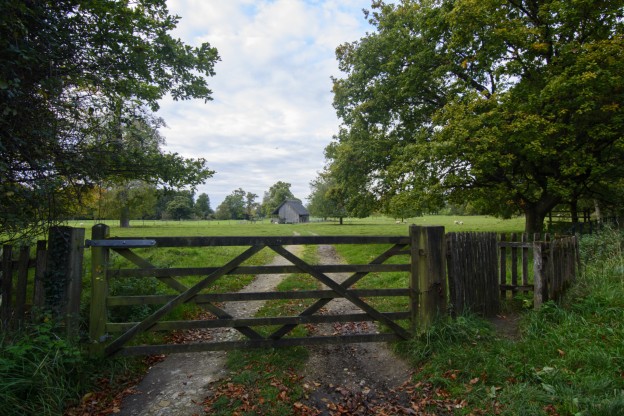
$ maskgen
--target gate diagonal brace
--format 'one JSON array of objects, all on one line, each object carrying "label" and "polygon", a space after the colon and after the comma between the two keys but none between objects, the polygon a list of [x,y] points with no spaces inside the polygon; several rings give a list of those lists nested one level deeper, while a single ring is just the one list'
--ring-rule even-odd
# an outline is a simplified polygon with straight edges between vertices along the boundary
[{"label": "gate diagonal brace", "polygon": [[[395,255],[400,253],[408,244],[396,244],[373,260],[368,264],[382,264],[387,260]],[[321,298],[298,315],[301,316],[309,316],[314,314],[331,301],[331,298]],[[269,338],[274,340],[279,339],[287,334],[297,326],[296,324],[291,324],[289,325],[284,325],[272,333]],[[357,272],[340,284],[345,290],[370,273],[367,272]]]},{"label": "gate diagonal brace", "polygon": [[[139,333],[147,330],[151,327],[163,316],[179,305],[189,301],[208,285],[237,267],[243,262],[264,248],[264,246],[252,246],[223,266],[188,289],[166,304],[139,323],[134,326],[112,342],[105,349],[106,355],[112,355],[121,349],[123,345]],[[262,336],[258,334],[262,339]]]},{"label": "gate diagonal brace", "polygon": [[[273,250],[280,255],[291,262],[305,272],[309,274],[361,309],[377,321],[382,322],[392,329],[397,335],[404,339],[408,339],[411,337],[410,333],[388,318],[357,296],[347,291],[347,288],[338,283],[323,273],[317,271],[315,268],[299,258],[281,246],[268,246]],[[274,337],[272,333],[271,338]]]},{"label": "gate diagonal brace", "polygon": [[[145,269],[153,269],[157,267],[155,266],[132,251],[133,250],[125,249],[113,249],[119,254],[136,265]],[[211,313],[219,319],[234,319],[234,317],[222,309],[210,302],[204,303],[197,303],[197,305]],[[155,277],[165,284],[180,293],[186,292],[189,288],[178,281],[170,277]],[[250,327],[246,326],[234,327],[237,330],[242,334],[251,339],[264,339],[264,337]]]}]

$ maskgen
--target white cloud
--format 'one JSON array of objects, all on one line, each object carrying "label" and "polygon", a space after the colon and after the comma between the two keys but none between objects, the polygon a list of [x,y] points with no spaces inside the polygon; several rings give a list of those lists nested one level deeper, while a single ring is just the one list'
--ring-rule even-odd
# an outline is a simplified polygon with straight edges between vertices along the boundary
[{"label": "white cloud", "polygon": [[215,100],[205,103],[201,100],[181,102],[162,100],[160,114],[169,126],[161,131],[167,140],[167,149],[189,157],[203,157],[217,174],[197,190],[208,194],[214,208],[236,188],[261,195],[279,180],[292,183],[291,191],[299,198],[305,199],[309,192],[309,183],[324,166],[323,150],[337,131],[338,123],[332,105],[330,76],[340,76],[334,52],[339,44],[359,39],[370,28],[364,18],[361,10],[370,6],[369,0],[167,0],[171,13],[182,17],[174,35],[194,46],[206,41],[219,50],[221,60],[216,67],[217,76],[208,79]]}]

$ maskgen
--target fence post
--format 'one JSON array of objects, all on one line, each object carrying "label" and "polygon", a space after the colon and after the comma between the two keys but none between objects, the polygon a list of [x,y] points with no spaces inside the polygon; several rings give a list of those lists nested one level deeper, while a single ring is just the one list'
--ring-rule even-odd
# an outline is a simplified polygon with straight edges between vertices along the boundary
[{"label": "fence post", "polygon": [[533,248],[534,290],[534,309],[536,310],[540,308],[544,300],[544,275],[543,252],[542,250],[543,246],[542,242],[538,241],[533,241]]},{"label": "fence post", "polygon": [[[104,247],[91,247],[91,274],[92,288],[89,325],[89,334],[91,345],[90,351],[92,355],[99,355],[103,354],[104,343],[105,339],[107,318],[106,299],[108,295],[108,284],[106,272],[106,268],[108,263],[109,249]],[[108,226],[104,224],[98,224],[92,227],[92,240],[98,240],[107,239],[110,235],[110,230]]]},{"label": "fence post", "polygon": [[64,227],[54,227],[50,229],[48,240],[48,248],[46,258],[46,270],[43,284],[45,295],[45,308],[52,313],[53,318],[59,319],[65,323],[68,338],[75,338],[78,334],[78,330],[80,307],[80,297],[82,285],[82,268],[85,230],[81,228]]},{"label": "fence post", "polygon": [[411,296],[411,328],[413,334],[423,331],[430,326],[437,315],[446,311],[447,307],[446,255],[445,228],[440,226],[424,227],[412,225],[410,229],[411,251],[411,278],[410,282]]},{"label": "fence post", "polygon": [[2,284],[0,288],[0,294],[2,298],[2,302],[0,306],[0,323],[3,327],[7,327],[10,321],[12,297],[13,262],[12,261],[12,246],[8,245],[4,245],[2,249]]}]

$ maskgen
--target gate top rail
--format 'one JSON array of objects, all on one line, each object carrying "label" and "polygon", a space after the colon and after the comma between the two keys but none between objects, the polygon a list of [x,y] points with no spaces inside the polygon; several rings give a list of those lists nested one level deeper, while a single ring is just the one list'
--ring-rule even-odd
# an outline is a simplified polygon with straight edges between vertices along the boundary
[{"label": "gate top rail", "polygon": [[87,240],[86,246],[97,247],[124,248],[134,248],[155,246],[160,247],[199,247],[222,246],[266,246],[344,244],[409,244],[410,240],[409,236],[361,236],[356,236],[231,236],[213,236],[207,237],[203,236],[183,237],[114,237],[101,240]]},{"label": "gate top rail", "polygon": [[93,240],[86,239],[85,243],[85,247],[98,247],[121,248],[137,248],[152,247],[156,245],[156,241],[152,239],[125,239],[121,240],[117,239]]}]

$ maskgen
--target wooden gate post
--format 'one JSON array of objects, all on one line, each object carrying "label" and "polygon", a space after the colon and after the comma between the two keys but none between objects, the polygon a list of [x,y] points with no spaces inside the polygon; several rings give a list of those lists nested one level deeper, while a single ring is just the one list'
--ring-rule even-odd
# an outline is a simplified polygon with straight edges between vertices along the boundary
[{"label": "wooden gate post", "polygon": [[[109,290],[106,269],[109,259],[109,249],[105,247],[98,247],[92,246],[91,251],[92,256],[91,263],[91,296],[89,334],[91,345],[90,351],[92,355],[103,355],[106,330],[107,315],[106,300]],[[98,224],[92,227],[92,240],[98,240],[107,239],[110,235],[110,230],[108,226],[104,224]]]},{"label": "wooden gate post", "polygon": [[410,282],[411,296],[411,328],[413,335],[426,330],[438,314],[446,312],[447,306],[446,252],[445,235],[445,230],[443,226],[422,227],[413,225],[410,227],[411,251],[411,278]]},{"label": "wooden gate post", "polygon": [[45,302],[45,309],[52,313],[52,317],[65,323],[68,337],[75,338],[78,334],[78,329],[80,309],[80,298],[82,286],[82,270],[84,243],[85,230],[81,228],[63,227],[53,227],[49,231],[45,278],[43,282]]},{"label": "wooden gate post", "polygon": [[533,241],[533,259],[534,277],[533,275],[534,283],[534,296],[533,305],[535,310],[540,308],[544,301],[546,274],[544,251],[546,243],[539,241]]}]

